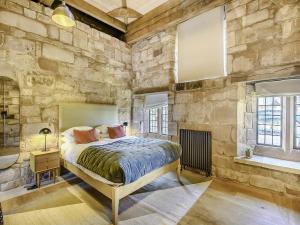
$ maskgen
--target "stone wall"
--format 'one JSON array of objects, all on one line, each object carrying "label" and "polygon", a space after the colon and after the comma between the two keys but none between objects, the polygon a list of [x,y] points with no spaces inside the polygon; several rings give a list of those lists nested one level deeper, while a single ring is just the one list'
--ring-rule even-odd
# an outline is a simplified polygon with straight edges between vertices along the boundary
[{"label": "stone wall", "polygon": [[[213,175],[219,177],[254,186],[269,189],[275,191],[296,195],[300,195],[300,176],[262,168],[240,164],[234,162],[234,156],[244,155],[243,151],[243,147],[237,144],[246,143],[246,135],[239,135],[240,132],[239,128],[246,132],[245,126],[247,125],[246,103],[248,102],[248,98],[246,84],[242,83],[231,83],[230,78],[226,79],[219,79],[212,82],[205,82],[201,90],[182,91],[176,92],[173,114],[173,120],[177,122],[179,129],[188,129],[212,131],[212,151]],[[174,136],[173,140],[176,140]]]},{"label": "stone wall", "polygon": [[265,0],[237,0],[230,2],[227,6],[227,30],[228,72],[239,81],[248,80],[259,80],[280,77],[285,77],[299,74],[300,48],[300,33],[299,29],[300,25],[300,6],[298,0],[293,0],[289,1],[279,0],[276,5],[273,1]]},{"label": "stone wall", "polygon": [[0,76],[10,77],[18,83],[20,91],[21,151],[19,163],[8,169],[0,172],[0,190],[5,190],[23,184],[25,180],[25,175],[28,171],[28,159],[30,151],[42,149],[44,144],[43,139],[38,133],[41,128],[50,127],[54,134],[49,137],[47,142],[48,148],[56,148],[58,144],[58,103],[63,102],[76,102],[117,104],[119,108],[119,122],[130,121],[131,107],[131,83],[132,79],[131,48],[125,43],[104,33],[98,31],[80,22],[76,22],[76,28],[65,28],[55,25],[51,20],[52,9],[28,0],[0,0]]},{"label": "stone wall", "polygon": [[[245,114],[248,101],[245,81],[254,80],[265,80],[282,77],[291,77],[300,74],[299,68],[300,58],[299,1],[278,1],[278,6],[267,0],[235,0],[227,4],[227,54],[228,77],[211,80],[206,80],[181,84],[174,84],[176,73],[175,63],[170,64],[169,70],[164,70],[160,62],[174,62],[170,59],[175,59],[175,47],[176,33],[173,28],[157,34],[152,37],[139,41],[133,45],[132,57],[133,61],[133,71],[135,75],[134,92],[148,92],[153,89],[158,91],[161,86],[168,87],[173,94],[169,102],[169,119],[177,131],[181,128],[212,131],[213,143],[213,176],[229,179],[238,182],[289,194],[300,195],[300,176],[252,166],[239,164],[234,162],[234,157],[243,154],[241,151],[246,143]],[[166,52],[158,59],[152,57],[142,62],[142,55],[154,50],[150,42],[151,38],[156,40],[167,35],[169,48],[165,48]],[[160,75],[152,77],[150,72],[153,65],[159,65]],[[178,132],[173,132],[171,139],[178,142]],[[165,45],[162,43],[156,44],[161,47]],[[136,116],[133,112],[133,122]]]},{"label": "stone wall", "polygon": [[[4,118],[1,114],[0,123],[0,155],[7,155],[15,153],[14,148],[11,148],[6,149],[5,146],[19,146],[20,138],[20,126],[19,121],[20,117],[19,96],[19,88],[16,82],[12,80],[0,77],[0,107],[1,111],[8,113]],[[5,152],[7,153],[2,153],[1,150]],[[11,149],[11,151],[7,150]]]},{"label": "stone wall", "polygon": [[174,83],[175,54],[176,29],[173,28],[159,33],[151,37],[138,42],[132,46],[132,62],[133,70],[135,77],[133,84],[133,91],[137,92],[142,91],[152,91],[169,90],[170,84]]}]

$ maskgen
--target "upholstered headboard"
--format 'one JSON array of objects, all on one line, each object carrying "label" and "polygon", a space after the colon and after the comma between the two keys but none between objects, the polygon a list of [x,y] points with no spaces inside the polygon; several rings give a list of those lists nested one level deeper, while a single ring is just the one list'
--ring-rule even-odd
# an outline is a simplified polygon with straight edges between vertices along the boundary
[{"label": "upholstered headboard", "polygon": [[105,124],[118,124],[118,110],[116,105],[93,104],[77,103],[64,103],[59,105],[59,130],[60,132],[72,127],[79,126],[90,126],[94,127],[98,125]]}]

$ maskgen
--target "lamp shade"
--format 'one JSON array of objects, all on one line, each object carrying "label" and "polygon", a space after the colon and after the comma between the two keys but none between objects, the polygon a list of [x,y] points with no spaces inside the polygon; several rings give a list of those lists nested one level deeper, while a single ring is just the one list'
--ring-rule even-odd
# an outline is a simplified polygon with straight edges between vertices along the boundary
[{"label": "lamp shade", "polygon": [[72,13],[68,7],[65,3],[64,0],[53,12],[52,16],[52,20],[56,23],[62,26],[67,27],[71,27],[75,26],[75,21],[74,17]]},{"label": "lamp shade", "polygon": [[39,134],[46,135],[51,134],[52,133],[50,129],[48,128],[44,128],[40,130],[39,133]]}]

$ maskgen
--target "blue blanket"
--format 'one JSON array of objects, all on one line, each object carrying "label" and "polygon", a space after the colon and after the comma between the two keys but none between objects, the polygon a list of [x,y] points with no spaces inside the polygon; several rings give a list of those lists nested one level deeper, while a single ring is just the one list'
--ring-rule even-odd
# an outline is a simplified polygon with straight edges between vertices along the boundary
[{"label": "blue blanket", "polygon": [[77,161],[78,164],[101,176],[114,183],[122,183],[127,184],[135,181],[146,174],[165,165],[175,161],[180,158],[182,150],[180,145],[172,142],[157,139],[141,138],[130,138],[117,141],[110,144],[103,145],[91,146],[84,150],[80,155]]}]

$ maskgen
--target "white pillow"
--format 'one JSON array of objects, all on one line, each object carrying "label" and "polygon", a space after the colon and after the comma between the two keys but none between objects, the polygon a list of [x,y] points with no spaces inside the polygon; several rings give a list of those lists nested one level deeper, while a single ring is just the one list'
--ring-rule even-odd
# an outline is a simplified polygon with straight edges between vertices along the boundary
[{"label": "white pillow", "polygon": [[75,143],[75,138],[71,136],[63,136],[61,139],[62,143]]},{"label": "white pillow", "polygon": [[99,137],[102,138],[108,138],[109,136],[108,131],[108,127],[111,125],[101,125],[95,128],[95,129],[99,131]]},{"label": "white pillow", "polygon": [[75,130],[79,130],[83,131],[85,130],[89,130],[93,129],[93,127],[85,126],[79,126],[77,127],[73,127],[68,129],[61,133],[61,135],[65,136],[68,135],[73,135],[73,131]]}]

